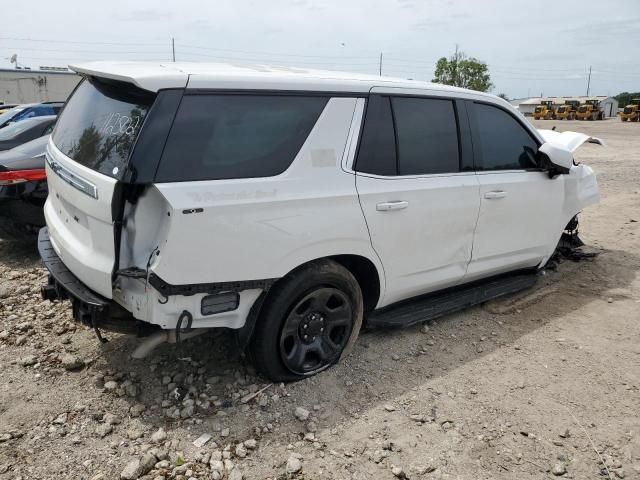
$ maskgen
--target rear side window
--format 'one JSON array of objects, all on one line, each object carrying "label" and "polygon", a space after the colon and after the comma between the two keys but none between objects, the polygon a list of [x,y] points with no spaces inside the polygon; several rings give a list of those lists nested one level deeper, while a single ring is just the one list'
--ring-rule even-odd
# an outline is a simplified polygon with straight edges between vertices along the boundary
[{"label": "rear side window", "polygon": [[460,163],[459,158],[459,148],[457,126],[453,102],[449,100],[403,97],[393,97],[392,102],[397,137],[398,159],[398,175],[434,174],[458,172]]},{"label": "rear side window", "polygon": [[326,105],[329,98],[318,96],[196,94],[184,96],[169,135],[156,176],[156,182],[167,182],[264,177],[277,175],[285,171],[295,158]]},{"label": "rear side window", "polygon": [[538,146],[535,140],[523,126],[512,116],[500,108],[483,104],[475,104],[475,115],[480,146],[482,170],[512,170],[531,169],[539,167],[536,162]]},{"label": "rear side window", "polygon": [[368,101],[358,154],[355,169],[360,172],[386,176],[393,176],[397,174],[396,151],[395,137],[390,98],[372,94]]},{"label": "rear side window", "polygon": [[128,160],[129,154],[142,125],[145,117],[156,95],[123,82],[112,82],[84,79],[69,100],[58,121],[53,134],[53,142],[63,153],[75,161],[89,168],[118,179],[122,178]]}]

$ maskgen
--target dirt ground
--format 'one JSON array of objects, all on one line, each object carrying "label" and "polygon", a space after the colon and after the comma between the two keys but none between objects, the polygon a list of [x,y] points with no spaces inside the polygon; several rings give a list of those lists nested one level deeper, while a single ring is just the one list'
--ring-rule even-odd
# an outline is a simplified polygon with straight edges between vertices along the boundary
[{"label": "dirt ground", "polygon": [[[149,360],[135,361],[129,357],[137,341],[108,333],[109,343],[99,345],[93,332],[72,323],[66,304],[55,305],[39,300],[39,287],[45,276],[32,245],[0,242],[0,479],[117,479],[121,478],[278,479],[447,479],[640,478],[640,147],[640,125],[611,120],[596,122],[538,121],[536,126],[588,132],[606,140],[608,148],[588,144],[577,152],[577,159],[594,167],[598,175],[603,202],[581,215],[581,237],[601,254],[592,261],[562,262],[556,271],[549,270],[532,290],[437,320],[424,327],[363,333],[348,360],[324,373],[297,384],[269,385],[235,352],[233,337],[225,333],[200,337],[178,346],[161,346]],[[192,442],[205,433],[212,438],[199,448]]]}]

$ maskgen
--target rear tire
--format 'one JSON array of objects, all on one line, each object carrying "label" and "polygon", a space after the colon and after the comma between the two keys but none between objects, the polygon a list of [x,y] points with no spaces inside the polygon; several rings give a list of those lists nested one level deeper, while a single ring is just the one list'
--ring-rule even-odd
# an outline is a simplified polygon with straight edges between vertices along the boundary
[{"label": "rear tire", "polygon": [[249,347],[249,352],[257,370],[274,382],[297,381],[316,374],[332,366],[348,354],[356,340],[363,320],[363,301],[360,286],[351,272],[336,262],[328,259],[313,262],[299,268],[279,281],[271,288],[260,313]]}]

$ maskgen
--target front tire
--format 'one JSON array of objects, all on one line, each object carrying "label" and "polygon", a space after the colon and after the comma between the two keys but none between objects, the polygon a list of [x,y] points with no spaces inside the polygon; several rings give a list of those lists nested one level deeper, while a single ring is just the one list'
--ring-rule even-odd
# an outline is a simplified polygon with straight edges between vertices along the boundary
[{"label": "front tire", "polygon": [[294,271],[279,281],[271,288],[260,313],[250,344],[250,354],[256,368],[273,382],[296,381],[317,374],[335,364],[350,351],[357,338],[363,319],[363,303],[361,289],[355,277],[343,266],[333,260],[320,260],[308,264]]}]

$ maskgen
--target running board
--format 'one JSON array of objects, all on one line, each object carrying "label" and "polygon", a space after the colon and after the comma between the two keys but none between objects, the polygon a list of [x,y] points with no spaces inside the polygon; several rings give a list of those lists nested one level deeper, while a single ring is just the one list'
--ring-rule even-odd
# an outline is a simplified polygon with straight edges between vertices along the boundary
[{"label": "running board", "polygon": [[455,287],[394,304],[372,312],[365,319],[365,326],[370,327],[384,328],[389,327],[406,327],[431,320],[505,295],[514,293],[531,287],[537,282],[537,274],[532,272],[498,276],[481,281]]}]

